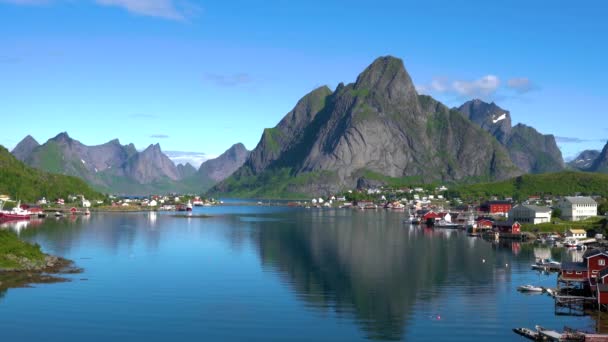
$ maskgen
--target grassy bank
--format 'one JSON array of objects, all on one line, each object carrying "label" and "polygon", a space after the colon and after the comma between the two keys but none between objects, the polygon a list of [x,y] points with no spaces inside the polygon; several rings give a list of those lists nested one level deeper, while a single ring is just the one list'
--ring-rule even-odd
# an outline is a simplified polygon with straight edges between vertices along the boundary
[{"label": "grassy bank", "polygon": [[21,241],[16,234],[10,231],[4,230],[0,230],[0,270],[18,270],[42,268],[46,267],[47,261],[47,256],[41,251],[40,246]]},{"label": "grassy bank", "polygon": [[599,233],[604,233],[604,229],[606,228],[606,218],[600,216],[577,222],[569,221],[564,221],[554,217],[551,222],[534,225],[532,224],[522,224],[522,231],[550,233],[550,232],[563,233],[568,229],[583,229],[588,230],[593,229]]}]

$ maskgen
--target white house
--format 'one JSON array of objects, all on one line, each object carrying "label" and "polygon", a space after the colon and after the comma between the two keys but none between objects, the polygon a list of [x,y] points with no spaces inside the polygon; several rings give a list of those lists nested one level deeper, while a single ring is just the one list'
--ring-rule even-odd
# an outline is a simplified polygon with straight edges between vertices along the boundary
[{"label": "white house", "polygon": [[565,220],[576,221],[587,219],[587,218],[597,216],[597,202],[590,197],[576,196],[578,197],[570,197],[566,196],[560,200],[557,206],[561,211],[561,218]]},{"label": "white house", "polygon": [[585,230],[581,229],[568,229],[565,234],[567,238],[574,239],[586,239],[587,235]]},{"label": "white house", "polygon": [[552,210],[548,207],[544,207],[533,205],[527,205],[521,204],[512,208],[509,212],[508,216],[513,222],[528,223],[537,224],[541,223],[550,222]]},{"label": "white house", "polygon": [[153,199],[154,200],[152,200],[147,204],[152,207],[156,207],[158,204],[158,202],[157,201]]}]

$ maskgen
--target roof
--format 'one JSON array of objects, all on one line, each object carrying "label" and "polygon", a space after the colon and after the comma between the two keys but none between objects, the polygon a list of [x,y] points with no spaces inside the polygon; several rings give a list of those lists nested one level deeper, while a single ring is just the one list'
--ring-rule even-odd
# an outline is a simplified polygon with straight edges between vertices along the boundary
[{"label": "roof", "polygon": [[561,266],[561,270],[576,271],[587,271],[587,268],[585,263],[573,262],[562,262]]},{"label": "roof", "polygon": [[520,207],[526,208],[526,209],[534,211],[536,213],[548,213],[552,211],[552,209],[548,207],[533,205],[525,204],[521,204],[519,205],[514,207],[513,209]]},{"label": "roof", "polygon": [[598,275],[599,278],[603,278],[607,276],[608,276],[608,268],[605,268],[601,270],[600,271]]},{"label": "roof", "polygon": [[568,233],[569,232],[573,234],[585,234],[586,236],[586,231],[583,229],[568,229]]},{"label": "roof", "polygon": [[600,292],[608,292],[608,284],[597,284],[597,290]]},{"label": "roof", "polygon": [[593,205],[597,205],[597,202],[592,198],[591,197],[579,196],[574,197],[570,196],[567,196],[563,199],[573,204],[577,205],[588,204]]},{"label": "roof", "polygon": [[605,254],[605,252],[599,249],[589,249],[585,251],[582,257],[585,259],[596,256],[601,254]]}]

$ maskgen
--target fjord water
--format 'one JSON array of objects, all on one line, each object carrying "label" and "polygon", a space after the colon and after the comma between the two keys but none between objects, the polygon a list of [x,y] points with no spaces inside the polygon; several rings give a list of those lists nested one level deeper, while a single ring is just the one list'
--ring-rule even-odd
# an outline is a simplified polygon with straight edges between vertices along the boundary
[{"label": "fjord water", "polygon": [[[72,259],[85,272],[66,276],[71,282],[35,285],[31,288],[10,289],[0,295],[0,330],[3,341],[165,341],[170,340],[245,341],[321,340],[334,341],[377,340],[413,340],[508,341],[520,339],[510,331],[513,327],[541,325],[560,330],[565,326],[594,330],[597,324],[596,316],[556,316],[552,299],[545,295],[527,295],[516,292],[517,286],[528,283],[555,287],[555,275],[544,275],[529,270],[534,258],[534,246],[494,244],[456,231],[410,227],[402,224],[403,213],[338,209],[313,209],[255,206],[195,208],[195,214],[211,214],[211,218],[177,218],[168,213],[107,213],[73,219],[47,220],[20,230],[21,238],[40,244],[46,252]],[[554,257],[572,257],[563,251],[552,250]]]}]

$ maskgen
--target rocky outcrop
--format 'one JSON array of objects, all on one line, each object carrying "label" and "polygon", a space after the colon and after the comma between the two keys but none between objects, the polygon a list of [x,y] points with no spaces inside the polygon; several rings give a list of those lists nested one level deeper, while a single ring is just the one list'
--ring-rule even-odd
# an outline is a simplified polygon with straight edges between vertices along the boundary
[{"label": "rocky outcrop", "polygon": [[177,181],[180,177],[178,170],[174,163],[165,155],[162,152],[159,144],[150,145],[150,146],[143,151],[138,153],[128,160],[125,170],[128,177],[138,183],[145,184],[169,178],[170,180]]},{"label": "rocky outcrop", "polygon": [[333,93],[326,87],[318,88],[300,100],[294,109],[274,128],[265,130],[260,141],[245,164],[226,182],[220,183],[214,190],[225,192],[235,190],[233,184],[242,182],[245,177],[256,177],[267,180],[266,174],[277,174],[277,170],[288,170],[293,181],[288,191],[308,193],[320,188],[326,192],[355,187],[361,178],[371,175],[382,177],[403,178],[410,177],[425,182],[439,181],[504,179],[519,174],[519,170],[512,163],[505,148],[494,138],[459,112],[448,108],[428,96],[419,96],[401,60],[390,56],[379,58],[361,73],[354,84],[340,84]]},{"label": "rocky outcrop", "polygon": [[475,123],[495,137],[501,144],[505,145],[511,132],[511,117],[510,112],[501,108],[494,103],[487,103],[478,99],[474,99],[476,100],[468,101],[456,109],[464,114],[470,120]]},{"label": "rocky outcrop", "polygon": [[196,174],[197,170],[189,163],[185,163],[187,164],[178,164],[177,167],[178,172],[180,179],[184,179],[192,176]]}]

